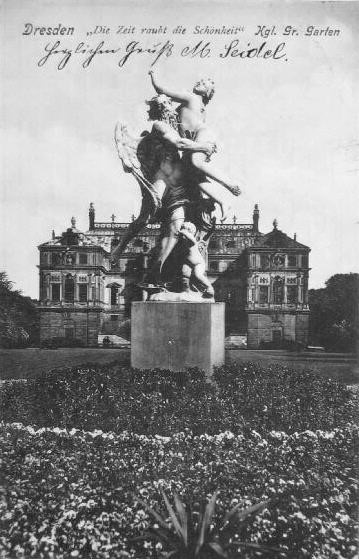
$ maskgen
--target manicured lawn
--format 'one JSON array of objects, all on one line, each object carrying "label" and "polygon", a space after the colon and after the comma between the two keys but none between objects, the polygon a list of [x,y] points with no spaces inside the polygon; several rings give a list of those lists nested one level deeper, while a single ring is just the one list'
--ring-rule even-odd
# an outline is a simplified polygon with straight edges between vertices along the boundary
[{"label": "manicured lawn", "polygon": [[279,363],[287,366],[299,371],[309,370],[316,374],[342,382],[346,384],[355,384],[359,383],[359,369],[358,362],[352,354],[325,353],[307,352],[295,353],[287,351],[277,350],[231,350],[227,352],[227,356],[235,361],[242,362],[249,360],[254,361],[264,366]]},{"label": "manicured lawn", "polygon": [[53,350],[33,348],[28,349],[18,349],[8,350],[0,349],[0,378],[3,379],[11,378],[15,379],[33,377],[50,370],[54,369],[74,366],[89,363],[102,365],[117,361],[123,363],[129,363],[129,351],[120,349],[84,348],[65,348]]},{"label": "manicured lawn", "polygon": [[[87,363],[107,364],[115,361],[125,365],[130,363],[130,353],[128,349],[77,348],[52,350],[38,349],[32,349],[6,350],[0,349],[0,379],[32,377],[55,368],[70,367]],[[250,360],[265,366],[266,364],[281,363],[299,371],[310,370],[325,377],[340,381],[346,384],[352,384],[359,383],[359,369],[353,356],[343,354],[311,353],[305,352],[298,354],[286,351],[226,350],[226,360],[242,362]]]}]

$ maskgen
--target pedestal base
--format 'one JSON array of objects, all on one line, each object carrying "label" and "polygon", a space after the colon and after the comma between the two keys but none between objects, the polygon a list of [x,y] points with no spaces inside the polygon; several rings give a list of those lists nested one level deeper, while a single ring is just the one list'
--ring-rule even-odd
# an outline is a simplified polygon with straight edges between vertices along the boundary
[{"label": "pedestal base", "polygon": [[206,303],[168,302],[150,301],[148,302],[133,302],[131,316],[131,366],[137,368],[157,368],[181,371],[191,367],[197,367],[209,373],[213,372],[213,366],[219,366],[224,363],[225,355],[224,351],[225,323],[225,303]]}]

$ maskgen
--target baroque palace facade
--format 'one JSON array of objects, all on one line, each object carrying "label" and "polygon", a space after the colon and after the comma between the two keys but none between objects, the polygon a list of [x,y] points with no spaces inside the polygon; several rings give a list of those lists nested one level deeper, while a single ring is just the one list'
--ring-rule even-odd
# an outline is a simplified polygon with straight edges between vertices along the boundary
[{"label": "baroque palace facade", "polygon": [[[115,268],[110,263],[111,248],[125,234],[129,224],[116,222],[114,214],[109,222],[95,222],[95,208],[91,203],[89,211],[89,229],[84,233],[77,229],[75,219],[71,218],[71,226],[59,236],[52,234],[52,239],[39,246],[40,256],[39,272],[40,288],[39,304],[41,340],[57,337],[74,338],[81,340],[87,346],[97,346],[105,335],[116,341],[127,335],[131,301],[142,299],[137,283],[142,280],[147,264],[160,232],[158,224],[148,225],[128,246]],[[226,326],[227,334],[246,336],[248,348],[281,347],[285,342],[307,345],[309,314],[308,300],[309,248],[279,230],[275,220],[272,232],[264,234],[259,231],[259,212],[257,204],[254,209],[252,223],[239,225],[233,217],[233,224],[218,224],[209,242],[207,258],[207,273],[215,289],[215,300],[226,302]]]}]

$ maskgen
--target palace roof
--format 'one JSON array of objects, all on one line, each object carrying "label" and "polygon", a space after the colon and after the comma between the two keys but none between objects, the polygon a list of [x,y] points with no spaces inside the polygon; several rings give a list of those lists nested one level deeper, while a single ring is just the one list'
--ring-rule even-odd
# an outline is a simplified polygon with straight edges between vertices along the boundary
[{"label": "palace roof", "polygon": [[264,235],[256,240],[256,241],[251,248],[251,250],[259,248],[262,249],[270,248],[283,249],[299,249],[309,251],[311,249],[307,246],[298,242],[295,238],[293,239],[277,228],[277,224],[276,219],[273,223],[274,227],[270,233]]}]

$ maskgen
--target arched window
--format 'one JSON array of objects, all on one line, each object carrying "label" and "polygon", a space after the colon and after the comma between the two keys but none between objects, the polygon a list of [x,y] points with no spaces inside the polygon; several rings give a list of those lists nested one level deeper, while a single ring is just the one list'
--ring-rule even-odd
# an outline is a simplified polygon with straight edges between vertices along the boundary
[{"label": "arched window", "polygon": [[64,298],[65,302],[74,302],[74,280],[71,276],[67,276],[65,280],[65,287],[64,292],[65,290],[65,296]]},{"label": "arched window", "polygon": [[121,291],[122,288],[120,284],[116,282],[114,282],[107,285],[107,288],[110,289],[110,302],[111,306],[114,306],[119,304],[120,303],[119,299],[119,295]]}]

